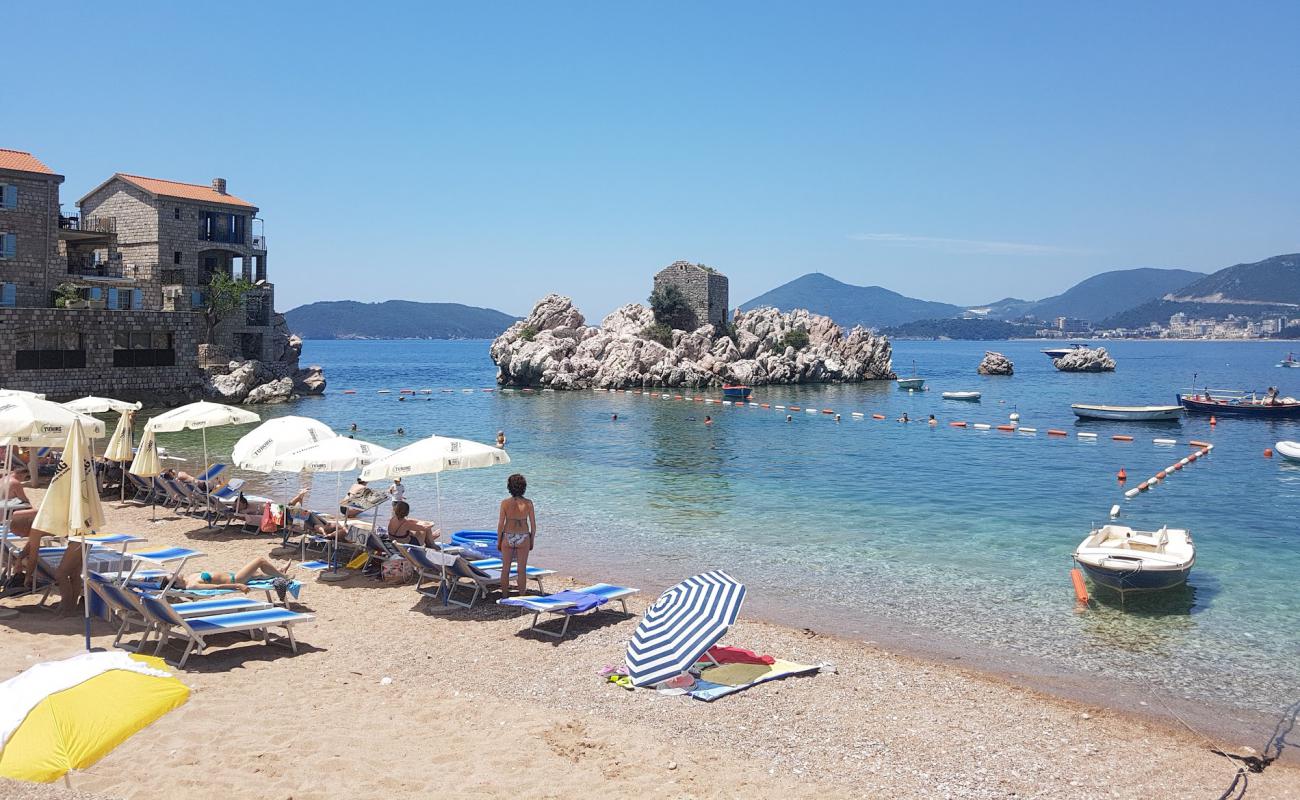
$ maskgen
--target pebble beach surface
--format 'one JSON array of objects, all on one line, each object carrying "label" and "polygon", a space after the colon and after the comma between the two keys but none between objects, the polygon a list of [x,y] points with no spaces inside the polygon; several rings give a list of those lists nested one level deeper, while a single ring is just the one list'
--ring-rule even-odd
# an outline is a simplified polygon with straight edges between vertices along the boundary
[{"label": "pebble beach surface", "polygon": [[[0,798],[155,797],[378,798],[452,791],[466,797],[693,797],[1216,798],[1227,788],[1235,768],[1196,736],[1145,719],[1052,696],[980,673],[877,649],[867,644],[743,619],[723,641],[798,662],[834,665],[819,675],[775,682],[711,703],[618,688],[596,674],[606,664],[618,664],[637,617],[605,612],[574,622],[572,635],[561,641],[523,633],[528,618],[491,604],[468,610],[443,606],[410,590],[357,576],[336,584],[319,583],[307,572],[301,603],[317,620],[299,629],[300,653],[244,641],[192,658],[181,678],[192,688],[191,699],[62,787],[35,787],[0,781]],[[286,558],[274,537],[204,529],[188,517],[149,523],[150,510],[106,504],[107,530],[141,532],[150,546],[183,545],[207,552],[194,569],[232,569],[260,554]],[[6,601],[20,616],[0,622],[0,680],[41,661],[74,655],[80,647],[81,619],[60,617],[24,599]],[[1300,770],[1281,762],[1249,777],[1251,798],[1300,798]],[[644,586],[631,606],[636,616],[664,587]],[[95,625],[95,645],[110,646],[109,629]],[[554,580],[548,591],[588,581]],[[546,561],[544,541],[535,561],[564,570]]]}]

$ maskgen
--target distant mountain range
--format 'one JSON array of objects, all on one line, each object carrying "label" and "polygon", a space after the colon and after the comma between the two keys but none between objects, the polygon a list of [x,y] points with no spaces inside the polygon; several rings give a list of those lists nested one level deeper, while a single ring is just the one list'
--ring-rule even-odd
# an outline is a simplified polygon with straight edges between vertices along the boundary
[{"label": "distant mountain range", "polygon": [[966,307],[911,298],[877,286],[853,286],[820,273],[807,274],[742,304],[741,310],[770,305],[785,310],[801,308],[831,317],[842,325],[890,328],[920,321],[963,317],[991,320],[1013,321],[1027,318],[1050,320],[1061,315],[1098,321],[1149,300],[1154,300],[1205,277],[1204,273],[1178,269],[1141,268],[1107,272],[1088,278],[1059,295],[1036,301],[1008,298],[993,303]]},{"label": "distant mountain range", "polygon": [[378,303],[365,303],[354,301],[322,301],[299,306],[285,313],[286,322],[292,331],[305,339],[449,339],[494,338],[515,322],[517,318],[496,310],[453,303],[429,303],[395,300]]},{"label": "distant mountain range", "polygon": [[1101,325],[1108,327],[1141,327],[1156,322],[1167,324],[1169,317],[1177,313],[1184,313],[1193,318],[1223,318],[1230,314],[1255,317],[1268,314],[1292,317],[1300,316],[1300,254],[1288,254],[1271,257],[1258,262],[1238,264],[1218,271],[1161,296],[1105,318]]}]

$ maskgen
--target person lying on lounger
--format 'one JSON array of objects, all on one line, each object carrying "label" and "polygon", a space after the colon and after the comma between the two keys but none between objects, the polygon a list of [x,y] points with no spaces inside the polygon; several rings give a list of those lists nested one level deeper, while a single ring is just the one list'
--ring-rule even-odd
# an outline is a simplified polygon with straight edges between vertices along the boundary
[{"label": "person lying on lounger", "polygon": [[236,572],[219,571],[215,572],[205,571],[192,573],[179,577],[174,584],[177,588],[190,589],[231,589],[247,593],[249,589],[248,582],[253,579],[262,578],[288,578],[287,573],[277,569],[271,561],[264,557],[258,557]]},{"label": "person lying on lounger", "polygon": [[199,480],[189,473],[171,468],[163,472],[163,477],[174,480],[179,480],[191,486],[208,491],[213,491],[220,488],[226,481],[224,477],[219,477],[214,481]]},{"label": "person lying on lounger", "polygon": [[392,504],[392,516],[388,522],[387,529],[390,539],[408,545],[417,544],[424,547],[430,546],[441,534],[432,523],[413,519],[408,516],[410,509],[409,504],[404,501],[397,501]]}]

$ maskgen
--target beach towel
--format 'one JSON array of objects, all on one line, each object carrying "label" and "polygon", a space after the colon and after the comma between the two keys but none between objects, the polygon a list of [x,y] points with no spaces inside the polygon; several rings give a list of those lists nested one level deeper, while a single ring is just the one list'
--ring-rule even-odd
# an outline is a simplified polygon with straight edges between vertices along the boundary
[{"label": "beach towel", "polygon": [[[127,583],[133,588],[155,591],[160,591],[166,584],[171,575],[141,579],[133,579]],[[173,590],[189,595],[204,597],[228,595],[237,591],[233,589],[179,589]],[[261,591],[274,590],[273,584],[274,578],[268,576],[263,579],[255,578],[248,581],[247,585],[252,589]],[[295,599],[299,597],[303,584],[296,580],[292,580],[287,588],[288,593]]]},{"label": "beach towel", "polygon": [[735,693],[759,684],[791,676],[816,673],[820,668],[814,665],[807,665],[775,659],[773,664],[732,664],[704,669],[698,681],[687,693],[696,699],[709,702],[724,696]]},{"label": "beach towel", "polygon": [[[733,664],[756,664],[771,665],[775,663],[775,658],[769,655],[758,655],[753,651],[738,647],[728,646],[714,646],[708,650],[708,654],[718,665]],[[706,659],[702,659],[700,663],[706,664],[711,663]]]},{"label": "beach towel", "polygon": [[[595,594],[591,594],[570,590],[566,590],[543,596],[548,603],[572,603],[573,605],[563,608],[555,608],[554,611],[572,615],[584,613],[606,602],[609,598]],[[508,598],[498,601],[502,605],[510,605],[533,609],[529,606],[526,598]]]},{"label": "beach towel", "polygon": [[58,661],[41,663],[0,684],[0,750],[6,744],[31,711],[50,695],[74,687],[109,670],[120,669],[160,677],[170,677],[170,673],[154,669],[132,658],[125,652],[94,652]]}]

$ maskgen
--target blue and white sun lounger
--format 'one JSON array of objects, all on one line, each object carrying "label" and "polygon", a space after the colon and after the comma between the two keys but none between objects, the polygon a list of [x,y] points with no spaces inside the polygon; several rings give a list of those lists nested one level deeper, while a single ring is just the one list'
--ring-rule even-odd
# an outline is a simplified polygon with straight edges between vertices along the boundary
[{"label": "blue and white sun lounger", "polygon": [[[123,635],[129,632],[131,626],[138,626],[144,629],[144,635],[137,645],[136,650],[140,649],[149,638],[155,623],[151,620],[143,606],[140,593],[132,589],[116,585],[110,578],[91,571],[89,575],[91,590],[97,594],[120,620],[117,634],[112,645],[117,646]],[[201,616],[271,608],[270,603],[241,596],[174,604],[171,608],[179,615],[187,619]]]},{"label": "blue and white sun lounger", "polygon": [[139,598],[150,621],[156,624],[160,634],[160,640],[154,654],[158,656],[173,637],[186,640],[186,648],[177,666],[183,668],[192,652],[202,653],[207,647],[206,637],[227,633],[247,632],[256,637],[258,633],[264,634],[267,645],[274,642],[270,628],[284,628],[291,651],[297,652],[293,626],[314,620],[314,616],[276,608],[213,615],[187,619],[175,611],[173,606],[155,597],[143,595]]},{"label": "blue and white sun lounger", "polygon": [[[555,570],[542,568],[530,565],[526,570],[526,579],[537,583],[538,591],[544,594],[542,578],[556,574]],[[469,564],[479,570],[496,573],[498,582],[503,562],[501,558],[471,560]],[[517,564],[511,563],[510,578],[517,577]]]},{"label": "blue and white sun lounger", "polygon": [[[514,597],[497,600],[498,605],[522,608],[533,613],[531,624],[524,630],[532,630],[544,635],[561,638],[565,635],[571,619],[575,616],[596,611],[609,600],[617,600],[621,605],[623,613],[627,614],[626,597],[638,593],[638,589],[602,583],[539,597]],[[565,619],[559,633],[539,627],[539,618],[542,613],[559,614]]]}]

